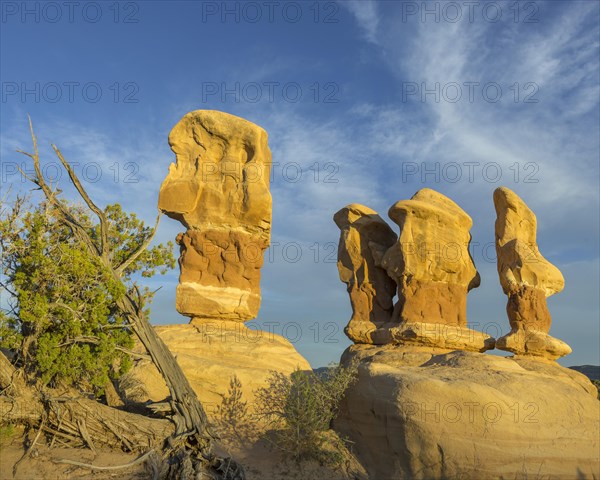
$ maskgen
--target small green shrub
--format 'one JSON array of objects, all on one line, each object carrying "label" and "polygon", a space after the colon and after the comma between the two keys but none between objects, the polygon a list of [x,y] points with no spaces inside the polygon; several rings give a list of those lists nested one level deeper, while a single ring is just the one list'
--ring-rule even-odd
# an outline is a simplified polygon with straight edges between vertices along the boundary
[{"label": "small green shrub", "polygon": [[344,447],[343,443],[331,444],[330,424],[337,414],[340,403],[347,388],[356,379],[357,367],[356,362],[348,367],[332,366],[323,374],[319,375],[314,373],[297,370],[290,376],[277,372],[271,372],[267,386],[256,391],[256,408],[259,419],[266,421],[273,431],[272,439],[274,446],[299,463],[304,460],[316,460],[322,464],[335,465],[342,461]]},{"label": "small green shrub", "polygon": [[230,385],[227,394],[221,394],[222,398],[221,402],[217,407],[216,413],[219,426],[220,434],[228,438],[236,438],[241,441],[252,438],[254,430],[252,420],[249,413],[247,401],[242,400],[242,384],[238,377],[235,375],[230,378]]}]

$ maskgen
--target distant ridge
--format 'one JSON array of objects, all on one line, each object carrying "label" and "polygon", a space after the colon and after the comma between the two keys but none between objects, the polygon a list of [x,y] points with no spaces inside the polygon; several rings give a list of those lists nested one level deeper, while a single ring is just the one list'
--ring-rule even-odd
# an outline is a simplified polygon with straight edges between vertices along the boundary
[{"label": "distant ridge", "polygon": [[580,366],[572,366],[568,368],[575,370],[587,376],[591,380],[600,380],[600,366],[594,365],[582,365]]}]

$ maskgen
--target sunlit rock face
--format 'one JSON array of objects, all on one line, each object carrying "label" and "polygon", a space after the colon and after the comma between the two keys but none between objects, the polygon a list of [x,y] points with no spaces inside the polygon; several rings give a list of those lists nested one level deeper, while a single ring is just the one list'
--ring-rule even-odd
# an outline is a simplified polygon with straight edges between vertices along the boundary
[{"label": "sunlit rock face", "polygon": [[374,211],[367,207],[357,204],[350,204],[337,212],[334,216],[334,221],[340,229],[340,238],[338,248],[338,268],[340,279],[346,284],[352,308],[352,317],[345,330],[346,335],[355,343],[372,343],[371,335],[373,331],[384,326],[390,322],[393,311],[393,300],[396,290],[396,284],[381,266],[381,260],[386,251],[397,241],[397,236],[385,221]]},{"label": "sunlit rock face", "polygon": [[[338,251],[338,267],[340,278],[347,286],[354,315],[344,331],[353,342],[367,344],[412,344],[450,349],[484,351],[494,347],[494,339],[486,334],[467,328],[466,307],[468,291],[480,284],[480,278],[469,252],[471,218],[453,201],[441,194],[430,189],[421,189],[411,199],[397,202],[389,210],[389,216],[399,227],[399,237],[376,212],[362,205],[352,204],[335,213],[334,220],[340,229],[340,241]],[[399,297],[394,305],[394,295]]]},{"label": "sunlit rock face", "polygon": [[246,120],[220,111],[200,110],[186,114],[172,130],[169,136],[169,143],[176,156],[176,163],[172,164],[160,190],[158,209],[187,226],[187,231],[176,238],[181,248],[180,264],[181,274],[176,297],[176,309],[186,316],[233,321],[245,321],[256,317],[260,304],[260,271],[263,261],[263,253],[270,243],[272,204],[269,188],[271,157],[265,130]]},{"label": "sunlit rock face", "polygon": [[[517,478],[533,476],[564,479],[599,478],[600,414],[595,386],[584,376],[553,361],[571,350],[565,343],[548,335],[551,321],[545,298],[563,289],[564,281],[561,273],[538,252],[535,215],[517,195],[503,187],[493,193],[497,216],[495,228],[500,283],[508,298],[507,310],[512,332],[498,340],[466,327],[466,298],[469,290],[479,285],[480,279],[469,253],[471,219],[458,205],[437,192],[425,188],[408,200],[399,201],[390,208],[389,215],[400,228],[397,242],[391,233],[384,237],[391,245],[385,250],[373,232],[385,232],[384,221],[371,210],[351,205],[337,213],[334,218],[341,230],[338,266],[341,280],[347,283],[354,314],[346,331],[354,342],[342,355],[341,365],[358,365],[357,380],[346,391],[333,427],[348,440],[371,478],[381,479]],[[383,270],[396,286],[398,297],[390,315],[389,307],[394,301],[386,282],[367,281]],[[495,345],[517,355],[507,358],[482,353]]]},{"label": "sunlit rock face", "polygon": [[[200,321],[196,319],[189,324],[156,326],[155,330],[176,358],[184,373],[209,415],[216,414],[215,408],[222,403],[222,396],[228,393],[231,378],[235,375],[241,383],[241,392],[250,409],[254,409],[254,391],[267,386],[270,374],[273,370],[290,376],[297,369],[309,371],[311,366],[286,338],[270,332],[248,329],[245,323],[211,320]],[[162,376],[149,359],[136,359],[133,367],[120,382],[124,397],[132,402],[162,401],[169,396],[169,391]],[[135,349],[143,353],[143,347],[137,343]]]},{"label": "sunlit rock face", "polygon": [[[295,369],[310,370],[310,365],[286,338],[273,333],[253,329],[243,322],[256,317],[261,303],[260,276],[264,251],[270,243],[272,202],[269,188],[271,155],[267,142],[267,132],[248,121],[223,112],[200,110],[186,114],[170,132],[169,141],[176,158],[160,188],[159,209],[185,226],[187,231],[178,235],[176,240],[180,247],[180,276],[176,294],[176,308],[182,314],[191,317],[189,324],[156,326],[157,333],[175,357],[210,416],[230,387],[234,374],[241,383],[240,390],[251,411],[254,407],[254,392],[259,388],[267,386],[272,370],[289,376]],[[122,394],[131,402],[162,401],[170,394],[166,385],[151,361],[137,358],[134,366],[121,383]]]},{"label": "sunlit rock face", "polygon": [[498,272],[503,291],[508,297],[507,310],[511,331],[505,336],[498,339],[497,348],[521,355],[542,356],[553,360],[570,353],[571,349],[567,344],[560,340],[548,335],[552,320],[547,305],[546,297],[561,291],[564,287],[564,279],[560,271],[540,254],[537,243],[537,221],[534,214],[519,196],[507,188],[501,187],[494,192],[494,203],[497,215],[495,230]]},{"label": "sunlit rock face", "polygon": [[473,221],[457,204],[443,195],[430,189],[421,189],[409,200],[399,201],[390,208],[389,217],[401,227],[398,242],[386,254],[383,259],[383,264],[389,275],[398,285],[398,300],[393,318],[403,322],[423,322],[453,325],[466,328],[466,305],[467,291],[480,285],[480,278],[468,250],[471,237],[469,232]]},{"label": "sunlit rock face", "polygon": [[353,450],[369,474],[369,478],[390,480],[503,479],[537,478],[570,479],[592,479],[600,477],[600,411],[595,386],[584,375],[546,359],[522,356],[507,358],[482,353],[404,345],[351,345],[342,356],[342,363],[358,362],[358,380],[347,390],[334,425],[336,430],[352,442]]}]

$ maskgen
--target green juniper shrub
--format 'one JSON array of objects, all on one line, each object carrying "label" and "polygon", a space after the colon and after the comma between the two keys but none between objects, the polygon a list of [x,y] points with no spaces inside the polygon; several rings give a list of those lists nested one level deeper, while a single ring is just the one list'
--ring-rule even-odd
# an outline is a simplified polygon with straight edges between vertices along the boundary
[{"label": "green juniper shrub", "polygon": [[[119,281],[110,270],[102,266],[98,258],[90,255],[71,230],[59,221],[60,216],[54,207],[45,202],[34,205],[19,197],[10,205],[0,202],[0,245],[2,252],[1,289],[8,298],[0,313],[0,347],[14,351],[30,377],[39,379],[44,385],[57,386],[62,385],[75,386],[85,392],[101,396],[107,382],[120,376],[130,368],[131,362],[128,351],[133,345],[132,331],[116,305],[126,291],[135,292],[140,303],[145,306],[151,299],[152,293],[135,285],[136,276],[152,277],[157,271],[164,273],[175,266],[171,243],[158,245],[144,251],[123,271]],[[116,268],[152,234],[152,230],[133,214],[127,214],[116,204],[107,206],[104,211],[108,220],[111,263]],[[92,222],[90,214],[82,205],[61,202],[71,215],[90,233],[96,244],[100,245],[99,225]]]},{"label": "green juniper shrub", "polygon": [[290,376],[272,370],[268,378],[267,386],[259,389],[256,393],[257,416],[262,420],[266,420],[272,430],[273,442],[276,448],[291,456],[298,463],[304,460],[315,460],[323,464],[334,465],[342,461],[343,444],[332,444],[332,437],[330,429],[331,423],[337,414],[340,403],[346,390],[355,380],[357,373],[357,364],[353,363],[347,367],[331,366],[322,374],[297,370]]}]

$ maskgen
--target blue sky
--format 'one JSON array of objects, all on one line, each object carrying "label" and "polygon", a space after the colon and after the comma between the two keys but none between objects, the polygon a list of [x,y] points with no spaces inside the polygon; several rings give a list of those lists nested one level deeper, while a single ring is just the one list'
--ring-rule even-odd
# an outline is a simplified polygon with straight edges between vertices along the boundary
[{"label": "blue sky", "polygon": [[[13,167],[26,159],[13,151],[28,147],[27,114],[31,114],[49,174],[57,175],[49,142],[56,142],[83,178],[85,186],[100,204],[119,202],[151,223],[155,217],[158,190],[174,157],[167,143],[168,132],[185,113],[197,109],[218,109],[249,119],[267,130],[274,163],[272,181],[273,209],[272,245],[262,271],[263,303],[254,325],[287,335],[314,367],[336,360],[349,343],[342,331],[351,314],[345,287],[339,280],[334,256],[339,234],[331,216],[351,201],[366,204],[386,218],[389,206],[427,186],[452,197],[474,220],[472,254],[483,283],[469,294],[468,318],[473,327],[506,334],[509,326],[495,264],[493,190],[503,184],[518,193],[538,216],[538,239],[542,254],[563,271],[566,289],[548,300],[553,319],[551,334],[569,343],[575,352],[560,361],[563,365],[599,364],[599,240],[600,82],[599,77],[600,3],[594,1],[476,2],[361,2],[9,2],[1,2],[1,131],[2,189],[29,190]],[[178,271],[150,280],[151,287],[163,286],[153,304],[152,323],[159,324],[186,322],[173,308]],[[157,236],[159,241],[173,239],[184,227],[164,217]]]}]

